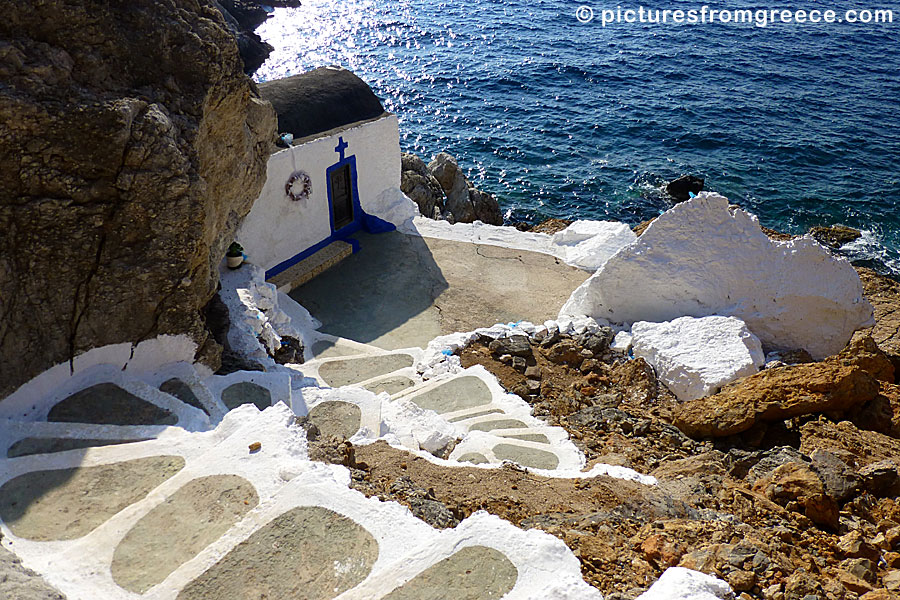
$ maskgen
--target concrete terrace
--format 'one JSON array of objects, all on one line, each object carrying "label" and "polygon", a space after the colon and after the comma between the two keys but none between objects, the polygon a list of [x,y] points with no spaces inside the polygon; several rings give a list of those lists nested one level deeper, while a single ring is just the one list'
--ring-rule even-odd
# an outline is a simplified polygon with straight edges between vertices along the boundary
[{"label": "concrete terrace", "polygon": [[[389,350],[424,346],[436,336],[522,320],[538,323],[555,318],[572,291],[588,278],[589,273],[569,266],[553,256],[533,252],[391,232],[377,235],[356,234],[361,250],[332,269],[292,291],[289,295],[322,322],[322,332]],[[318,347],[317,354],[325,353],[326,347]]]}]

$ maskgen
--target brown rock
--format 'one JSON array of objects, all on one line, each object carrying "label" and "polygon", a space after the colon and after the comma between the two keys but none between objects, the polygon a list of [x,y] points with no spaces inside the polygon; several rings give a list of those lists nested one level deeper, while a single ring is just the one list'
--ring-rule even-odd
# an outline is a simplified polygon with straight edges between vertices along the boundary
[{"label": "brown rock", "polygon": [[428,170],[433,179],[439,184],[445,195],[444,205],[445,211],[451,213],[455,222],[464,222],[468,223],[478,220],[488,224],[499,225],[503,224],[502,214],[496,197],[488,193],[472,187],[466,178],[454,157],[443,152],[437,155],[432,162],[428,164]]},{"label": "brown rock", "polygon": [[823,483],[819,476],[806,464],[795,462],[789,462],[777,467],[770,475],[757,481],[754,485],[754,490],[764,493],[770,499],[782,505],[790,506],[794,504],[803,509],[807,517],[817,524],[834,528],[838,525],[839,509],[835,501],[826,495]]},{"label": "brown rock", "polygon": [[646,221],[645,221],[633,226],[632,227],[633,232],[638,236],[642,235],[643,233],[655,219],[651,219]]},{"label": "brown rock", "polygon": [[670,541],[664,536],[657,534],[649,537],[644,540],[641,545],[641,551],[646,559],[650,562],[659,566],[665,568],[677,565],[683,552],[682,548],[677,544]]},{"label": "brown rock", "polygon": [[626,390],[631,399],[638,403],[652,402],[657,399],[660,394],[660,387],[653,368],[641,357],[618,365],[610,372],[609,376],[612,383]]},{"label": "brown rock", "polygon": [[810,363],[815,362],[809,352],[803,349],[797,349],[780,353],[780,361],[788,365]]},{"label": "brown rock", "polygon": [[895,366],[900,362],[900,329],[900,283],[889,278],[885,277],[870,269],[857,266],[857,270],[863,285],[865,298],[873,305],[876,325],[870,330],[870,334],[881,349],[894,358]]},{"label": "brown rock", "polygon": [[841,352],[840,356],[846,358],[850,363],[858,366],[880,381],[893,384],[895,376],[895,370],[892,362],[885,352],[881,349],[870,335],[857,335],[851,342],[845,350]]},{"label": "brown rock", "polygon": [[888,497],[900,493],[900,475],[897,464],[894,459],[890,459],[868,464],[859,470],[859,474],[862,480],[863,486],[872,494],[878,497]]},{"label": "brown rock", "polygon": [[580,350],[576,344],[570,340],[563,340],[551,347],[547,354],[548,360],[555,364],[568,364],[572,366],[579,366],[584,359],[580,354]]},{"label": "brown rock", "polygon": [[470,200],[468,191],[469,187],[468,182],[454,157],[444,152],[438,154],[428,166],[429,172],[440,185],[445,194],[444,206],[447,212],[451,213],[455,222],[473,222],[476,218],[475,210]]},{"label": "brown rock", "polygon": [[897,527],[892,527],[885,532],[885,540],[889,547],[900,547],[900,526],[895,526]]},{"label": "brown rock", "polygon": [[871,560],[863,558],[853,558],[842,561],[842,567],[848,572],[860,578],[869,583],[874,583],[876,580],[875,566]]},{"label": "brown rock", "polygon": [[900,429],[895,421],[895,414],[896,394],[893,398],[889,396],[893,391],[886,391],[886,388],[898,388],[894,385],[884,383],[880,384],[884,393],[878,395],[875,399],[866,404],[852,416],[852,421],[858,428],[877,432],[894,437],[900,437]]},{"label": "brown rock", "polygon": [[896,552],[886,552],[883,557],[886,563],[889,568],[900,568],[900,553]]},{"label": "brown rock", "polygon": [[817,449],[827,450],[836,454],[849,456],[858,463],[857,468],[887,460],[896,459],[900,454],[900,441],[877,432],[861,430],[848,421],[836,423],[822,419],[823,420],[806,422],[800,429],[801,440],[800,451],[805,454],[810,455]]},{"label": "brown rock", "polygon": [[831,226],[819,226],[813,227],[809,230],[809,234],[817,241],[823,245],[833,249],[837,249],[861,237],[862,233],[860,231],[844,225],[833,225]]},{"label": "brown rock", "polygon": [[492,194],[469,186],[468,192],[470,201],[473,207],[475,215],[475,219],[487,224],[496,225],[503,225],[503,216],[497,198]]},{"label": "brown rock", "polygon": [[536,233],[544,233],[550,235],[554,234],[565,229],[572,224],[571,220],[558,219],[550,218],[530,228],[530,231]]},{"label": "brown rock", "polygon": [[580,370],[584,373],[588,373],[596,370],[600,368],[602,363],[598,360],[593,358],[587,358],[581,363]]},{"label": "brown rock", "polygon": [[432,176],[423,160],[414,154],[402,153],[401,158],[402,165],[401,178],[401,190],[416,203],[422,215],[433,218],[437,208],[437,214],[441,215],[444,208],[444,193],[439,182]]},{"label": "brown rock", "polygon": [[896,600],[897,596],[888,591],[884,589],[880,589],[878,590],[874,590],[865,594],[860,596],[860,600]]},{"label": "brown rock", "polygon": [[264,181],[276,123],[272,106],[257,99],[221,13],[211,3],[183,0],[104,3],[102,9],[90,2],[12,0],[6,3],[0,29],[0,123],[0,295],[0,398],[44,370],[93,347],[122,342],[136,342],[162,334],[189,334],[208,357],[216,355],[201,318],[201,309],[216,292],[219,264],[236,228],[256,198]]},{"label": "brown rock", "polygon": [[715,395],[684,403],[675,409],[675,424],[686,434],[696,438],[729,436],[746,431],[758,422],[782,421],[786,419],[807,414],[843,412],[861,406],[874,399],[879,393],[878,381],[858,365],[851,364],[839,355],[819,363],[805,364],[768,369],[728,385]]},{"label": "brown rock", "polygon": [[[890,420],[890,432],[887,432],[882,429],[874,429],[893,436],[891,437],[900,438],[900,385],[885,384],[883,383],[881,387],[881,398],[886,405],[877,407],[882,414],[883,419],[886,415]],[[888,424],[881,423],[883,426]]]},{"label": "brown rock", "polygon": [[526,368],[525,375],[528,379],[540,380],[542,379],[543,373],[539,366],[534,365]]},{"label": "brown rock", "polygon": [[860,578],[844,570],[839,570],[837,574],[837,578],[844,588],[850,591],[860,595],[864,594],[873,590],[872,585]]},{"label": "brown rock", "polygon": [[813,576],[806,572],[800,571],[796,571],[785,580],[784,585],[785,597],[799,599],[810,594],[820,594],[822,589],[820,582]]},{"label": "brown rock", "polygon": [[888,590],[892,592],[900,592],[900,570],[895,570],[890,572],[883,576],[882,580],[884,587]]},{"label": "brown rock", "polygon": [[757,581],[757,575],[751,571],[737,570],[731,572],[726,576],[726,580],[735,592],[747,592],[753,589]]},{"label": "brown rock", "polygon": [[770,239],[778,241],[789,241],[798,237],[793,235],[787,234],[764,226],[760,228]]},{"label": "brown rock", "polygon": [[492,340],[489,344],[489,348],[494,354],[501,355],[510,355],[514,357],[532,357],[532,351],[530,342],[528,337],[523,335],[514,335],[509,337]]},{"label": "brown rock", "polygon": [[837,549],[843,555],[850,558],[866,558],[873,561],[877,561],[880,555],[879,550],[866,541],[864,535],[860,532],[856,530],[848,533],[843,536],[838,540]]},{"label": "brown rock", "polygon": [[822,481],[826,495],[840,504],[851,498],[859,490],[860,478],[853,467],[849,466],[845,460],[835,453],[816,448],[810,455],[813,469]]}]

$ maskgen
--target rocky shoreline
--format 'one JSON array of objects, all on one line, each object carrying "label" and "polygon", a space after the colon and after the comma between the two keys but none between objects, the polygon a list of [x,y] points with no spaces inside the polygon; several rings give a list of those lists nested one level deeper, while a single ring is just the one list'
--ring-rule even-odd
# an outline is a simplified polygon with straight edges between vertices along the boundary
[{"label": "rocky shoreline", "polygon": [[503,218],[498,200],[493,196],[472,186],[463,173],[454,157],[442,151],[428,164],[414,154],[402,153],[401,189],[417,206],[422,215],[438,220],[445,220],[451,223],[471,223],[477,220],[490,225],[503,225]]}]

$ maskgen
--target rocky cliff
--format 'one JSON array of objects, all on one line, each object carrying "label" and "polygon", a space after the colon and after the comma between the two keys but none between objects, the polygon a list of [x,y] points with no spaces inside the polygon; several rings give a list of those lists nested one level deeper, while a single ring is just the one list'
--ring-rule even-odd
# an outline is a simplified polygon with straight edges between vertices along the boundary
[{"label": "rocky cliff", "polygon": [[428,164],[414,154],[402,153],[401,189],[417,204],[422,215],[432,218],[449,220],[453,223],[471,223],[477,220],[493,225],[503,225],[503,218],[497,197],[473,187],[460,168],[455,158],[442,151]]},{"label": "rocky cliff", "polygon": [[0,244],[0,398],[34,375],[91,347],[143,339],[166,333],[188,333],[199,345],[201,358],[216,361],[216,348],[205,329],[200,312],[218,287],[217,267],[234,230],[260,191],[276,124],[273,108],[257,98],[220,11],[208,0],[111,0],[101,3],[78,0],[10,0],[0,23]]}]

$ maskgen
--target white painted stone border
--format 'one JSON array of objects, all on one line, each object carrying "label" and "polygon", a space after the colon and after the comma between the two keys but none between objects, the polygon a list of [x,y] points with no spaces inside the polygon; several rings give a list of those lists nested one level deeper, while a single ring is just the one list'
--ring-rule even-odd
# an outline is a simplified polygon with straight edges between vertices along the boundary
[{"label": "white painted stone border", "polygon": [[312,348],[319,342],[328,342],[337,347],[346,348],[353,353],[340,357],[325,357],[328,358],[350,358],[355,356],[374,355],[379,355],[391,352],[374,346],[349,339],[324,333],[317,331],[310,331],[305,334],[309,342],[305,345],[304,354],[306,363],[318,360],[325,360],[325,358],[316,358],[312,352]]},{"label": "white painted stone border", "polygon": [[[491,429],[485,432],[498,437],[508,439],[515,441],[523,441],[531,443],[537,443],[547,446],[559,446],[564,444],[568,441],[568,437],[565,432],[558,428],[550,426],[546,426],[542,428],[538,427],[528,427],[518,428],[512,427]],[[514,436],[533,435],[542,435],[547,438],[548,442],[537,442],[533,440],[523,440]],[[457,422],[456,425],[467,427],[467,433],[483,430],[472,430],[471,427],[480,423],[490,423],[492,420],[485,420],[478,423],[473,423]],[[500,417],[504,415],[491,415],[489,416]]]},{"label": "white painted stone border", "polygon": [[[499,409],[504,412],[476,417],[467,417],[454,422],[465,423],[469,425],[486,420],[494,420],[504,418],[513,418],[521,421],[533,428],[553,428],[544,421],[533,416],[533,407],[518,396],[507,392],[490,372],[481,365],[475,365],[455,375],[431,381],[437,383],[422,389],[430,389],[448,381],[461,377],[472,376],[479,378],[488,387],[493,399],[491,403],[475,407],[482,410],[493,408]],[[445,418],[457,418],[475,409],[465,409],[441,414]],[[413,394],[408,394],[406,398],[411,398]]]},{"label": "white painted stone border", "polygon": [[265,388],[270,392],[272,406],[284,401],[287,406],[291,406],[292,390],[290,374],[279,372],[251,371],[238,371],[227,375],[214,375],[203,381],[210,392],[223,406],[227,411],[227,408],[222,401],[222,392],[233,385],[239,383],[252,383]]},{"label": "white painted stone border", "polygon": [[[435,415],[435,418],[442,420],[465,436],[451,455],[451,461],[458,466],[468,466],[455,460],[465,452],[478,452],[496,464],[502,462],[494,457],[492,448],[500,443],[508,443],[512,445],[549,452],[557,456],[559,463],[557,469],[581,471],[586,462],[584,455],[574,446],[564,429],[550,426],[533,416],[531,407],[519,397],[506,392],[493,375],[479,364],[457,374],[435,378],[419,387],[411,388],[392,396],[391,401],[401,400],[415,403],[415,398],[459,378],[474,377],[485,383],[491,395],[491,402],[468,409]],[[468,432],[469,426],[476,423],[497,420],[513,418],[526,424],[529,433],[540,433],[545,435],[551,443],[533,442],[478,431]],[[450,418],[497,408],[503,412],[450,422]],[[410,439],[400,437],[399,442],[405,447],[411,447]]]},{"label": "white painted stone border", "polygon": [[552,598],[556,600],[602,600],[602,594],[583,580],[578,560],[560,539],[536,529],[523,530],[500,518],[479,510],[454,528],[433,533],[432,539],[411,550],[388,568],[376,573],[374,569],[372,575],[363,583],[339,596],[336,600],[364,600],[384,597],[428,568],[467,547],[482,546],[492,548],[504,554],[517,569],[518,577],[512,590],[503,596],[504,600],[531,600],[539,598]]},{"label": "white painted stone border", "polygon": [[[145,440],[167,438],[174,431],[181,431],[180,428],[163,426],[125,426],[47,422],[38,421],[24,422],[8,421],[0,430],[0,459],[13,460],[25,460],[36,454],[13,458],[7,458],[8,450],[16,443],[27,438],[56,439],[92,439],[135,442]],[[51,454],[74,453],[85,454],[89,448],[69,450]]]},{"label": "white painted stone border", "polygon": [[514,589],[506,599],[546,597],[566,599],[601,598],[599,592],[585,583],[581,576],[579,561],[558,538],[537,530],[524,531],[497,517],[481,512],[474,514],[452,530],[437,531],[415,517],[402,505],[366,497],[349,487],[349,472],[343,467],[310,462],[310,467],[279,490],[271,502],[262,504],[228,533],[170,575],[168,579],[147,594],[158,600],[173,600],[182,588],[201,575],[254,533],[280,516],[297,507],[317,507],[333,511],[350,519],[374,537],[379,547],[378,556],[367,578],[357,586],[336,597],[341,600],[381,598],[434,564],[468,546],[487,546],[502,552],[519,571]]},{"label": "white painted stone border", "polygon": [[46,421],[49,413],[53,407],[73,394],[99,384],[111,383],[145,401],[170,412],[177,418],[176,426],[192,431],[204,431],[210,428],[209,418],[204,412],[185,403],[137,379],[127,372],[123,372],[115,364],[97,364],[62,381],[55,390],[47,392],[43,397],[36,399],[27,396],[11,397],[0,403],[0,419],[23,421]]},{"label": "white painted stone border", "polygon": [[374,377],[354,385],[353,387],[359,387],[365,389],[369,386],[373,386],[393,378],[402,377],[408,379],[414,383],[414,386],[410,386],[406,389],[412,389],[415,385],[419,385],[423,383],[422,379],[414,366],[400,369],[384,375]]},{"label": "white painted stone border", "polygon": [[708,396],[715,393],[723,386],[738,379],[758,373],[766,361],[760,341],[738,317],[715,316],[697,317],[682,317],[663,323],[637,322],[632,325],[632,352],[635,358],[643,358],[654,370],[660,383],[664,384],[680,401],[688,401]]},{"label": "white painted stone border", "polygon": [[164,383],[174,378],[178,379],[190,388],[201,405],[208,411],[210,421],[214,424],[220,422],[228,411],[222,402],[210,392],[209,388],[204,384],[204,379],[191,363],[184,362],[167,364],[156,371],[142,375],[139,378],[146,383],[158,389]]},{"label": "white painted stone border", "polygon": [[669,567],[647,591],[637,598],[637,600],[729,600],[734,597],[734,592],[727,583],[713,576],[681,567]]},{"label": "white painted stone border", "polygon": [[312,409],[321,404],[328,402],[341,402],[354,405],[360,408],[361,414],[361,422],[359,431],[365,429],[368,435],[373,431],[377,437],[382,431],[381,405],[382,399],[370,391],[348,386],[341,388],[304,388],[294,395],[291,406],[293,413],[298,416],[307,416]]},{"label": "white painted stone border", "polygon": [[528,251],[556,256],[552,249],[552,236],[543,233],[521,232],[513,227],[489,225],[482,222],[450,224],[448,221],[431,219],[427,217],[418,216],[400,226],[398,230],[409,235],[476,244],[497,246],[515,250]]},{"label": "white painted stone border", "polygon": [[[364,354],[349,356],[324,358],[311,360],[301,365],[294,365],[292,368],[306,377],[315,379],[321,386],[331,387],[322,377],[319,373],[320,368],[326,364],[343,362],[394,355],[409,355],[412,359],[410,366],[415,366],[421,358],[423,351],[419,348],[414,347],[389,351],[385,351],[379,354],[368,353]],[[348,385],[352,386],[359,386],[362,382]],[[395,373],[393,371],[384,375]],[[410,367],[403,367],[400,369],[405,369]]]},{"label": "white painted stone border", "polygon": [[[546,444],[500,437],[487,432],[472,432],[467,439],[462,442],[455,448],[448,461],[451,466],[461,466],[477,468],[498,468],[505,461],[501,461],[494,456],[492,448],[499,443],[520,445],[524,447],[548,451]],[[528,467],[524,467],[528,472],[550,478],[575,479],[589,479],[600,476],[604,476],[636,482],[645,485],[657,485],[658,481],[655,477],[642,474],[630,468],[600,463],[596,464],[588,471],[582,471],[583,467],[572,467],[564,465],[562,462],[556,469],[550,470]],[[477,464],[457,462],[456,458],[470,452],[476,452],[497,462]],[[423,455],[423,457],[432,462],[441,460]]]},{"label": "white painted stone border", "polygon": [[[163,335],[133,345],[129,343],[114,344],[92,349],[76,356],[71,363],[65,362],[53,366],[21,386],[14,392],[1,401],[0,419],[6,418],[6,412],[24,410],[54,393],[71,379],[80,376],[86,371],[100,365],[113,365],[120,371],[137,375],[155,371],[165,364],[181,361],[193,362],[197,349],[195,343],[186,335]],[[204,376],[211,373],[207,367],[198,364],[198,369],[204,370]]]},{"label": "white painted stone border", "polygon": [[[399,231],[408,235],[481,245],[488,245],[549,255],[559,259],[567,265],[589,272],[595,271],[615,252],[637,239],[629,227],[621,222],[580,220],[573,222],[570,228],[554,235],[519,231],[515,227],[490,225],[482,222],[451,224],[447,221],[436,220],[421,216],[417,216],[397,227]],[[589,229],[594,230],[591,235],[584,234]],[[602,241],[594,238],[602,236]]]},{"label": "white painted stone border", "polygon": [[818,360],[841,351],[855,331],[874,324],[872,307],[865,299],[859,277],[847,260],[833,255],[809,236],[780,242],[772,240],[762,231],[756,215],[729,204],[728,199],[716,193],[702,192],[692,199],[678,204],[653,221],[638,240],[620,250],[572,294],[559,315],[591,315],[624,323],[669,321],[685,316],[700,317],[712,315],[733,316],[742,319],[767,348],[787,350],[803,348]]},{"label": "white painted stone border", "polygon": [[410,513],[405,507],[393,502],[384,503],[375,498],[367,498],[349,487],[349,471],[343,467],[310,462],[306,468],[287,484],[268,502],[261,504],[240,523],[224,536],[209,546],[190,562],[186,563],[155,589],[154,600],[173,600],[182,588],[201,575],[254,533],[280,516],[296,507],[319,507],[333,511],[352,520],[371,534],[379,544],[379,554],[371,573],[382,572],[391,564],[396,556],[433,535],[433,529]]},{"label": "white painted stone border", "polygon": [[[586,463],[585,457],[566,436],[564,443],[553,443],[552,439],[550,444],[504,437],[494,432],[471,431],[457,446],[448,459],[452,461],[458,461],[461,456],[470,453],[477,453],[483,456],[493,465],[500,465],[504,462],[514,462],[498,458],[494,452],[494,448],[501,444],[519,447],[524,449],[535,450],[555,455],[558,460],[558,465],[553,469],[542,469],[520,464],[526,470],[542,474],[562,472],[581,472]],[[471,466],[471,463],[457,462],[463,466]],[[536,433],[547,433],[543,430],[532,430]]]},{"label": "white painted stone border", "polygon": [[568,335],[579,335],[587,331],[596,332],[603,326],[610,326],[606,320],[598,321],[588,316],[577,316],[545,321],[541,326],[527,321],[521,321],[516,323],[498,324],[468,332],[460,332],[438,337],[429,342],[421,358],[415,366],[426,380],[446,374],[458,373],[462,371],[458,352],[464,349],[482,336],[494,339],[510,337],[514,335],[531,336],[538,332],[556,331]]},{"label": "white painted stone border", "polygon": [[[188,434],[181,432],[166,439],[153,440],[123,447],[109,446],[92,449],[83,457],[48,455],[30,457],[32,461],[12,460],[11,477],[0,479],[0,485],[18,475],[39,470],[95,466],[158,456],[181,456],[185,461],[184,468],[149,493],[145,498],[128,506],[85,536],[74,540],[51,542],[34,542],[16,537],[3,524],[4,542],[14,543],[15,551],[27,566],[42,573],[48,581],[73,600],[158,598],[156,591],[165,581],[141,596],[120,588],[112,579],[110,567],[116,547],[140,519],[192,480],[211,475],[238,475],[253,485],[260,499],[259,509],[291,479],[314,464],[307,460],[306,443],[302,428],[286,426],[294,419],[287,406],[274,407],[260,413],[251,405],[231,411],[219,429],[204,433]],[[256,441],[263,443],[260,452],[251,454],[247,446]]]}]

